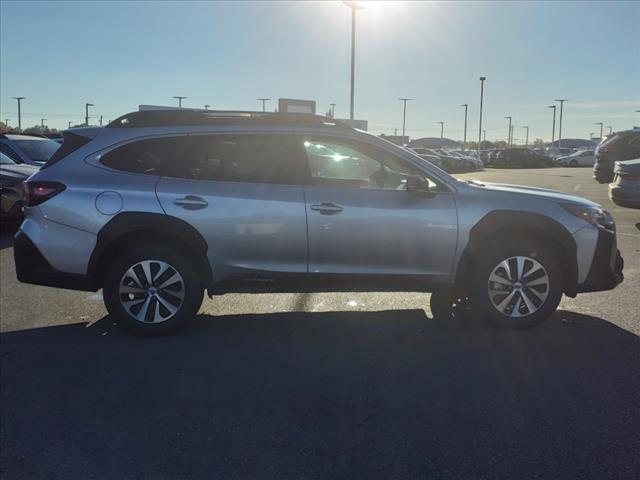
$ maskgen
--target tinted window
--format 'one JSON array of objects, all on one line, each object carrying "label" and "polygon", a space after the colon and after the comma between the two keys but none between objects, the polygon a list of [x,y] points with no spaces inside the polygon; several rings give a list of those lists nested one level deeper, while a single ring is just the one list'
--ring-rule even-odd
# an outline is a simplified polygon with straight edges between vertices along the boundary
[{"label": "tinted window", "polygon": [[5,154],[1,152],[0,153],[0,165],[13,165],[16,163],[10,157]]},{"label": "tinted window", "polygon": [[18,163],[22,163],[22,161],[19,155],[5,143],[0,143],[0,152],[4,154]]},{"label": "tinted window", "polygon": [[308,183],[308,170],[300,150],[296,150],[296,143],[290,135],[207,135],[205,136],[192,136],[190,142],[190,150],[184,170],[180,176],[194,179],[224,181],[284,184],[295,184]]},{"label": "tinted window", "polygon": [[136,141],[117,148],[103,155],[99,161],[105,165],[118,170],[153,175],[161,175],[164,170],[162,167],[169,168],[172,164],[180,162],[186,152],[186,139],[189,137],[167,137],[163,138],[159,138]]},{"label": "tinted window", "polygon": [[57,151],[60,146],[60,144],[52,140],[46,139],[37,140],[19,139],[12,140],[17,147],[23,151],[32,161],[45,162]]},{"label": "tinted window", "polygon": [[101,162],[109,167],[130,172],[202,180],[290,184],[303,184],[308,177],[308,171],[301,155],[294,151],[295,145],[289,136],[281,135],[191,135],[187,136],[158,138],[138,141],[120,147],[106,154],[101,158]]},{"label": "tinted window", "polygon": [[398,190],[405,189],[406,177],[415,173],[424,174],[409,163],[383,150],[370,145],[332,139],[307,138],[303,143],[309,166],[313,183],[319,185]]}]

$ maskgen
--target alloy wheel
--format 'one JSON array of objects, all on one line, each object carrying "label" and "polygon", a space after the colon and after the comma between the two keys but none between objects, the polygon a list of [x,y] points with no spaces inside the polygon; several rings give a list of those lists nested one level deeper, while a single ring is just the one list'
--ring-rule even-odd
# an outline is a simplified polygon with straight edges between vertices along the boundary
[{"label": "alloy wheel", "polygon": [[155,260],[144,260],[130,267],[121,278],[119,285],[119,296],[120,302],[125,311],[135,320],[145,323],[161,323],[173,317],[180,309],[183,303],[185,294],[185,286],[183,278],[175,268],[166,262]]},{"label": "alloy wheel", "polygon": [[494,308],[504,315],[511,317],[523,317],[533,314],[542,307],[549,293],[549,276],[544,267],[535,259],[524,256],[514,256],[499,262],[492,271],[488,279],[487,289],[490,300]]}]

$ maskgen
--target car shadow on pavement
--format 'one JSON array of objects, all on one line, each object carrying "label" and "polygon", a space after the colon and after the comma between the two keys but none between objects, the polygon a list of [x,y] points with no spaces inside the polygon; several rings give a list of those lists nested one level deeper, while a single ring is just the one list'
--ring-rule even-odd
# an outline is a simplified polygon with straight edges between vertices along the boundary
[{"label": "car shadow on pavement", "polygon": [[107,316],[93,325],[77,324],[1,334],[1,478],[162,478],[171,479],[252,478],[402,478],[632,478],[640,469],[640,407],[640,344],[639,337],[597,317],[562,311],[541,327],[523,331],[497,330],[470,319],[450,321],[429,320],[422,310],[365,312],[287,313],[212,317],[199,315],[185,330],[173,336],[147,339],[131,336],[114,326]]},{"label": "car shadow on pavement", "polygon": [[19,227],[19,223],[0,222],[0,250],[14,246],[13,245],[13,236],[17,231]]}]

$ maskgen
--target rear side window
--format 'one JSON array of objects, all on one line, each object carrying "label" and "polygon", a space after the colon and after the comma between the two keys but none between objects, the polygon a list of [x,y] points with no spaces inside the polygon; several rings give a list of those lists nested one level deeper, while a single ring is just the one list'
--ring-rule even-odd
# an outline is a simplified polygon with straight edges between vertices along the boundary
[{"label": "rear side window", "polygon": [[195,135],[157,138],[136,141],[118,148],[104,155],[100,161],[111,168],[136,173],[174,177],[196,180],[283,184],[301,184],[306,182],[309,175],[302,151],[296,151],[296,144],[289,135]]},{"label": "rear side window", "polygon": [[183,175],[187,178],[202,180],[260,183],[283,184],[301,184],[306,182],[308,171],[301,151],[296,150],[296,144],[289,135],[203,135],[191,137],[189,154],[186,159]]}]

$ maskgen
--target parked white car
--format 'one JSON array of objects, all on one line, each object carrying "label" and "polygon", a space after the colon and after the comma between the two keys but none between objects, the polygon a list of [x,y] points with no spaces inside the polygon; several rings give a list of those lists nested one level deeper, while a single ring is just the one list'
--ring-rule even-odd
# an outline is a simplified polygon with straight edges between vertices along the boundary
[{"label": "parked white car", "polygon": [[575,167],[580,166],[593,166],[595,162],[595,150],[591,149],[586,150],[579,150],[574,153],[570,155],[560,157],[556,160],[560,165],[565,166]]}]

